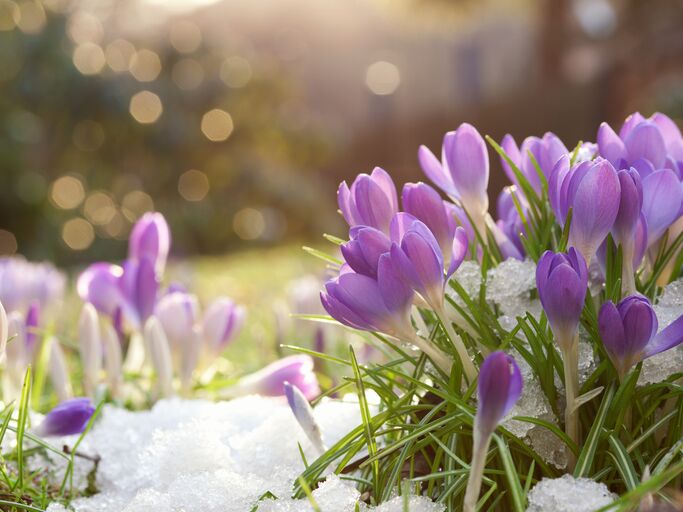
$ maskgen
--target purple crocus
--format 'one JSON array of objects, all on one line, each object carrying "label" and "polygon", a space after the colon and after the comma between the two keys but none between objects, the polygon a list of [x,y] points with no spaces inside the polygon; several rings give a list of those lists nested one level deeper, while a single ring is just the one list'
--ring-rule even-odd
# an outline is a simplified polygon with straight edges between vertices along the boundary
[{"label": "purple crocus", "polygon": [[498,219],[495,225],[504,237],[497,241],[502,255],[504,259],[513,258],[523,260],[525,252],[521,237],[525,232],[525,228],[512,196],[514,195],[518,198],[519,205],[524,213],[526,213],[526,208],[522,199],[518,197],[518,192],[516,187],[505,187],[498,196],[497,203],[497,209]]},{"label": "purple crocus", "polygon": [[27,312],[25,322],[25,342],[28,353],[34,354],[37,347],[37,343],[40,335],[39,331],[40,327],[40,306],[38,302],[34,301],[30,305]]},{"label": "purple crocus", "polygon": [[423,182],[418,183],[408,183],[404,185],[402,193],[402,202],[404,210],[425,224],[429,229],[437,241],[446,260],[446,267],[450,262],[453,241],[457,225],[455,216],[449,209],[436,190]]},{"label": "purple crocus", "polygon": [[154,263],[154,268],[159,275],[163,274],[170,248],[171,240],[170,231],[167,223],[163,215],[157,212],[147,212],[137,221],[130,234],[128,250],[129,252],[129,259],[134,260],[148,259]]},{"label": "purple crocus", "polygon": [[[548,132],[541,138],[532,136],[525,139],[519,149],[512,135],[507,134],[501,142],[501,146],[511,160],[515,164],[537,193],[541,191],[541,181],[531,156],[535,159],[542,173],[548,178],[558,160],[569,153],[563,142],[554,133]],[[504,170],[512,183],[519,186],[517,177],[505,159],[501,158],[501,162]]]},{"label": "purple crocus", "polygon": [[636,257],[636,236],[641,216],[641,212],[643,201],[643,190],[640,176],[635,169],[621,170],[617,173],[620,184],[620,200],[618,213],[612,228],[612,235],[616,244],[622,246],[623,256],[623,262],[622,283],[627,293],[635,293],[634,266],[634,261]]},{"label": "purple crocus", "polygon": [[338,204],[344,218],[351,228],[358,225],[370,226],[385,232],[388,232],[390,222],[393,216],[398,210],[398,200],[395,186],[389,174],[377,166],[370,175],[364,174],[359,174],[350,187],[350,189],[345,181],[340,184],[337,195]]},{"label": "purple crocus", "polygon": [[215,354],[220,354],[235,337],[241,328],[243,324],[246,314],[245,309],[241,306],[236,304],[230,299],[226,297],[219,297],[212,302],[207,309],[204,315],[202,325],[202,331],[205,343],[210,353]]},{"label": "purple crocus", "polygon": [[341,245],[340,249],[343,256],[348,265],[356,272],[373,278],[377,277],[379,257],[390,250],[391,242],[385,233],[375,228],[363,226],[357,226],[350,229],[350,240]]},{"label": "purple crocus", "polygon": [[390,255],[400,276],[438,313],[443,314],[444,289],[448,278],[455,272],[462,262],[467,252],[468,242],[466,234],[462,227],[456,228],[449,250],[451,254],[449,266],[444,276],[444,258],[439,245],[433,234],[425,224],[408,214],[399,212],[392,221],[391,230],[392,245],[390,251]]},{"label": "purple crocus", "polygon": [[472,462],[464,500],[464,511],[469,512],[474,512],[480,492],[483,472],[491,436],[500,422],[510,411],[521,396],[523,385],[521,373],[513,357],[508,355],[501,351],[497,351],[490,354],[483,362],[480,370],[478,382],[478,406],[474,422]]},{"label": "purple crocus", "polygon": [[658,333],[658,322],[656,314],[648,299],[639,295],[633,295],[625,298],[616,305],[610,301],[605,302],[600,309],[598,320],[599,332],[605,348],[619,375],[620,379],[624,377],[631,367],[644,359],[672,348],[683,342],[683,316],[681,316],[667,327]]},{"label": "purple crocus", "polygon": [[444,137],[440,162],[426,146],[419,147],[418,157],[423,170],[427,177],[447,194],[459,201],[472,218],[476,228],[483,235],[485,231],[485,217],[488,210],[488,200],[487,189],[489,177],[489,159],[485,142],[477,130],[471,124],[463,123],[454,132],[448,132]]},{"label": "purple crocus", "polygon": [[666,231],[681,215],[681,206],[683,202],[683,186],[677,175],[670,169],[662,169],[651,173],[642,180],[643,199],[642,210],[647,225],[647,246],[650,247],[661,238]]},{"label": "purple crocus", "polygon": [[88,267],[79,277],[77,283],[77,291],[82,300],[89,302],[95,306],[98,311],[113,318],[121,311],[126,319],[136,330],[140,330],[147,318],[152,314],[156,301],[159,284],[158,278],[151,260],[147,258],[137,260],[127,260],[123,267],[106,263],[96,263]]},{"label": "purple crocus", "polygon": [[565,156],[558,161],[553,170],[549,184],[549,198],[559,223],[563,224],[571,207],[573,212],[569,236],[569,245],[576,247],[589,265],[598,248],[612,228],[617,217],[621,194],[619,178],[611,163],[603,158],[583,162],[569,169],[569,159]]},{"label": "purple crocus", "polygon": [[572,345],[583,307],[588,283],[588,272],[586,262],[578,251],[572,247],[565,253],[555,253],[547,250],[539,259],[536,270],[536,283],[540,300],[558,344],[566,350]]},{"label": "purple crocus", "polygon": [[674,122],[667,115],[656,113],[647,119],[637,112],[628,117],[623,124],[618,134],[606,123],[601,124],[598,131],[597,141],[600,155],[607,159],[620,169],[631,167],[636,168],[643,179],[655,170],[668,169],[680,174],[683,169],[683,138],[680,131]]},{"label": "purple crocus", "polygon": [[478,404],[475,422],[475,428],[482,437],[490,436],[500,422],[513,407],[521,395],[523,383],[519,368],[513,357],[501,351],[497,351],[490,354],[481,365],[478,382]]},{"label": "purple crocus", "polygon": [[82,398],[75,398],[64,401],[59,404],[49,412],[35,430],[36,434],[43,437],[64,436],[78,434],[82,433],[87,425],[95,410],[90,399]]},{"label": "purple crocus", "polygon": [[283,358],[270,364],[254,373],[241,378],[231,390],[234,394],[258,394],[266,396],[285,396],[285,383],[289,383],[299,389],[308,401],[320,395],[320,387],[314,371],[314,361],[309,355],[297,355]]}]

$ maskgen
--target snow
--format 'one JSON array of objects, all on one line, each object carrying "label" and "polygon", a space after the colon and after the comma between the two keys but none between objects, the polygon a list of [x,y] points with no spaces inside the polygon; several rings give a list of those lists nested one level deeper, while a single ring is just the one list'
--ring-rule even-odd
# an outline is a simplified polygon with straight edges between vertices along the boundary
[{"label": "snow", "polygon": [[[284,399],[250,396],[225,402],[172,399],[161,400],[149,411],[133,412],[107,405],[94,428],[79,447],[79,453],[101,456],[97,474],[98,495],[74,500],[72,507],[75,512],[124,512],[163,511],[242,512],[250,510],[266,492],[283,499],[260,501],[259,510],[286,511],[311,511],[308,500],[289,500],[293,482],[304,468],[297,444],[301,445],[309,461],[315,460],[315,450],[299,426]],[[360,423],[358,402],[325,400],[315,408],[314,413],[326,443],[329,447]],[[314,497],[326,512],[354,511],[359,495],[353,484],[332,476],[314,491]],[[84,488],[87,474],[92,468],[92,463],[77,457],[74,482],[77,487]],[[416,512],[441,512],[429,499],[412,496],[410,510]],[[388,512],[403,511],[403,497],[372,510]],[[62,458],[52,455],[56,481],[62,478],[65,465]],[[73,445],[76,436],[51,440],[54,446]],[[65,507],[52,503],[48,512],[63,512]],[[362,503],[359,509],[367,509]]]},{"label": "snow", "polygon": [[556,479],[543,478],[528,494],[528,504],[527,512],[593,512],[609,504],[616,499],[616,495],[610,492],[608,488],[603,484],[587,478],[575,478],[570,475],[566,474]]},{"label": "snow", "polygon": [[[678,346],[644,360],[638,384],[643,385],[662,381],[675,373],[683,372],[683,343]],[[663,329],[683,314],[683,278],[666,285],[663,293],[654,307],[659,323],[659,330]]]}]

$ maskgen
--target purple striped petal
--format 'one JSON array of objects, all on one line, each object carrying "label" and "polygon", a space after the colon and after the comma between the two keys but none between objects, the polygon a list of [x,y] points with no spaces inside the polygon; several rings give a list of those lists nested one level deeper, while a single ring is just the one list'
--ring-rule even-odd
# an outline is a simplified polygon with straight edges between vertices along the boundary
[{"label": "purple striped petal", "polygon": [[683,195],[680,182],[674,172],[669,170],[661,170],[653,173],[642,180],[643,196],[643,202],[642,211],[647,222],[648,236],[648,247],[657,241],[676,219],[683,200]]},{"label": "purple striped petal", "polygon": [[643,121],[637,125],[632,129],[624,140],[630,162],[639,159],[645,159],[652,163],[655,169],[660,169],[664,165],[666,156],[666,147],[662,136],[656,124],[648,121]]},{"label": "purple striped petal", "polygon": [[418,151],[418,159],[424,173],[433,183],[447,194],[456,198],[458,194],[451,176],[439,160],[426,146],[422,145]]},{"label": "purple striped petal", "polygon": [[480,371],[478,381],[478,403],[475,424],[482,437],[490,435],[502,420],[510,411],[516,403],[521,395],[523,384],[521,373],[513,357],[508,355],[501,351],[497,351],[490,354],[483,362]]},{"label": "purple striped petal", "polygon": [[676,346],[683,342],[683,316],[682,315],[656,335],[646,347],[643,352],[643,358],[649,357],[667,350]]},{"label": "purple striped petal", "polygon": [[603,122],[598,129],[597,138],[599,153],[602,157],[610,161],[613,165],[617,165],[620,160],[627,158],[627,151],[623,141],[622,140],[607,123]]},{"label": "purple striped petal", "polygon": [[444,146],[446,161],[454,184],[466,208],[472,207],[484,211],[488,203],[487,191],[489,176],[489,162],[487,149],[484,140],[476,129],[470,124],[464,123],[459,126],[457,130],[446,135]]}]

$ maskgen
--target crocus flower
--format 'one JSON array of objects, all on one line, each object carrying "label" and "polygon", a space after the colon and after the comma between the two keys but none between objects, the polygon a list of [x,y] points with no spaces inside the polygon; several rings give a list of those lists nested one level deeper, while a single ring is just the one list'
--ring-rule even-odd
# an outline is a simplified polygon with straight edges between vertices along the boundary
[{"label": "crocus flower", "polygon": [[241,328],[246,314],[245,309],[241,306],[237,305],[230,299],[226,297],[219,297],[213,301],[206,311],[203,318],[202,329],[203,337],[209,351],[213,354],[220,354],[235,337]]},{"label": "crocus flower", "polygon": [[573,343],[574,335],[578,326],[584,303],[588,280],[588,273],[586,262],[577,250],[572,247],[565,253],[555,253],[547,250],[539,259],[536,270],[536,283],[540,300],[554,334],[561,347],[568,347]]},{"label": "crocus flower", "polygon": [[[498,244],[504,259],[512,258],[523,260],[524,258],[525,250],[521,240],[521,235],[525,233],[525,228],[513,199],[513,193],[516,197],[518,193],[515,187],[505,187],[498,196],[497,205],[497,213],[499,218],[496,222],[496,226],[505,237]],[[518,198],[522,210],[526,213],[526,208],[523,201]]]},{"label": "crocus flower", "polygon": [[72,391],[66,359],[62,348],[58,340],[54,337],[50,337],[47,341],[49,353],[48,373],[54,390],[60,401],[64,401],[72,397]]},{"label": "crocus flower", "polygon": [[569,245],[577,248],[589,264],[598,248],[612,228],[618,213],[621,195],[619,179],[614,168],[607,160],[600,158],[578,164],[570,169],[568,157],[564,156],[558,161],[553,170],[549,184],[549,198],[559,223],[563,224],[571,207],[573,212],[569,236]]},{"label": "crocus flower", "polygon": [[643,196],[642,211],[646,221],[648,239],[647,244],[649,248],[661,238],[664,233],[681,215],[681,205],[683,201],[683,187],[677,175],[671,170],[663,169],[654,172],[642,179]]},{"label": "crocus flower", "polygon": [[297,355],[283,358],[270,364],[256,372],[240,379],[236,385],[231,388],[229,392],[234,395],[257,394],[268,396],[285,396],[285,381],[297,387],[303,394],[307,400],[313,399],[321,393],[317,378],[314,372],[314,363],[312,357],[305,355]]},{"label": "crocus flower", "polygon": [[457,226],[455,217],[445,204],[438,192],[427,184],[421,182],[405,184],[402,191],[402,204],[404,210],[425,224],[429,229],[438,243],[444,256],[446,267],[449,264],[455,230]]},{"label": "crocus flower", "polygon": [[135,260],[148,259],[153,262],[155,270],[159,275],[163,274],[170,248],[171,239],[169,227],[163,215],[157,212],[147,212],[137,221],[131,232],[129,239],[129,259]]},{"label": "crocus flower", "polygon": [[37,303],[42,310],[47,310],[53,304],[57,302],[62,298],[66,281],[65,275],[51,264],[30,262],[19,256],[0,258],[0,298],[8,314],[14,311],[25,312],[32,303]]},{"label": "crocus flower", "polygon": [[[537,193],[541,191],[541,181],[531,156],[535,159],[542,173],[548,178],[558,160],[569,153],[563,142],[554,133],[548,132],[541,138],[532,136],[525,139],[519,149],[512,135],[507,134],[501,142],[501,146],[506,153]],[[517,177],[505,159],[501,158],[501,163],[505,172],[512,183],[519,186]]]},{"label": "crocus flower", "polygon": [[347,264],[356,272],[373,278],[377,277],[379,257],[390,250],[391,246],[391,242],[388,236],[381,231],[372,227],[358,226],[350,229],[350,240],[342,244],[340,247],[341,252]]},{"label": "crocus flower", "polygon": [[54,408],[47,414],[42,422],[35,430],[35,434],[44,437],[74,435],[82,433],[87,425],[95,410],[89,398],[74,398],[62,402]]},{"label": "crocus flower", "polygon": [[391,232],[393,242],[390,251],[390,256],[402,278],[437,312],[443,312],[444,291],[447,280],[461,264],[467,252],[468,242],[464,229],[460,226],[454,231],[454,235],[449,248],[451,254],[449,268],[444,276],[444,258],[439,245],[433,234],[425,224],[408,214],[399,212],[392,221]]},{"label": "crocus flower", "polygon": [[480,370],[478,382],[478,405],[474,423],[473,438],[473,452],[469,478],[464,501],[464,511],[469,512],[474,512],[480,492],[482,477],[491,436],[500,422],[510,411],[521,396],[523,384],[521,373],[513,357],[508,355],[501,351],[497,351],[490,354],[483,362]]},{"label": "crocus flower", "polygon": [[597,141],[600,154],[619,168],[635,167],[643,179],[655,170],[667,169],[680,173],[683,160],[683,138],[680,131],[674,122],[664,114],[656,113],[647,119],[637,112],[628,117],[623,124],[618,134],[606,123],[602,123],[598,131]]},{"label": "crocus flower", "polygon": [[289,406],[294,416],[311,443],[320,455],[324,453],[326,449],[323,442],[321,430],[315,418],[312,407],[306,397],[298,387],[287,382],[284,382],[284,391]]},{"label": "crocus flower", "polygon": [[452,364],[448,356],[437,348],[430,342],[417,336],[410,321],[410,310],[414,293],[397,268],[389,252],[379,257],[377,279],[353,272],[347,265],[343,266],[338,278],[328,281],[325,285],[325,291],[321,293],[321,301],[326,311],[335,319],[345,325],[361,330],[383,332],[406,342],[413,343],[429,356],[442,371],[449,373]]},{"label": "crocus flower", "polygon": [[83,385],[86,396],[94,396],[95,389],[99,381],[99,376],[102,366],[102,345],[100,337],[100,332],[99,321],[96,309],[92,304],[86,303],[83,307],[79,322],[79,351],[83,369]]},{"label": "crocus flower", "polygon": [[398,210],[398,200],[395,186],[389,174],[377,166],[370,175],[360,173],[349,188],[346,182],[342,182],[338,189],[338,204],[344,218],[351,227],[359,225],[371,226],[387,233],[391,219]]},{"label": "crocus flower", "polygon": [[443,143],[441,163],[426,146],[421,146],[418,153],[418,157],[424,173],[440,188],[447,194],[459,200],[464,208],[472,218],[476,227],[483,236],[485,232],[485,216],[488,209],[488,199],[487,190],[489,175],[489,162],[487,149],[484,140],[476,129],[471,124],[463,123],[455,131],[446,133]]},{"label": "crocus flower", "polygon": [[618,373],[620,378],[624,377],[631,367],[644,359],[672,348],[683,342],[683,315],[659,333],[657,316],[648,299],[638,295],[633,295],[625,298],[616,305],[610,301],[605,302],[600,309],[598,320],[599,332],[606,350]]},{"label": "crocus flower", "polygon": [[119,398],[122,390],[123,382],[123,358],[120,339],[114,327],[110,324],[105,324],[103,327],[102,337],[104,349],[104,362],[106,377],[106,381],[110,394],[114,399]]},{"label": "crocus flower", "polygon": [[152,316],[145,322],[144,333],[144,341],[156,374],[157,386],[157,395],[161,398],[167,397],[173,395],[173,371],[171,354],[168,341],[159,321],[156,317]]}]

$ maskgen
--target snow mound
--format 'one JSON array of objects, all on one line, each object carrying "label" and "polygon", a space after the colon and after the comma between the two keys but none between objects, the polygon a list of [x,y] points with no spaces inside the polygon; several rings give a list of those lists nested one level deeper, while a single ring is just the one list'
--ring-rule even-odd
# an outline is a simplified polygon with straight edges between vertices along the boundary
[{"label": "snow mound", "polygon": [[[104,407],[101,417],[79,448],[80,453],[101,458],[97,471],[98,494],[73,501],[70,507],[76,512],[248,512],[258,505],[258,511],[312,511],[308,500],[290,500],[292,483],[304,468],[298,448],[299,443],[310,462],[317,457],[314,449],[295,420],[284,399],[250,396],[226,402],[172,399],[162,400],[149,411],[133,412],[111,406]],[[315,416],[320,425],[326,445],[330,446],[360,423],[358,403],[327,400],[316,407]],[[314,498],[324,512],[354,511],[360,494],[353,485],[332,475],[313,492]],[[426,498],[410,497],[409,510],[416,512],[439,512],[444,510]],[[74,483],[82,490],[93,463],[78,457]],[[399,497],[375,509],[376,512],[398,512],[403,510],[403,498]],[[52,461],[57,468],[56,477],[63,473],[63,459],[57,457]],[[73,444],[75,436],[52,441],[54,445]],[[53,503],[48,512],[63,512],[68,509]],[[260,499],[265,495],[274,495],[281,499]],[[362,503],[359,510],[369,510]]]},{"label": "snow mound", "polygon": [[612,503],[617,496],[610,492],[605,485],[588,478],[576,478],[566,473],[561,478],[553,479],[544,478],[529,491],[527,512],[592,512]]}]

